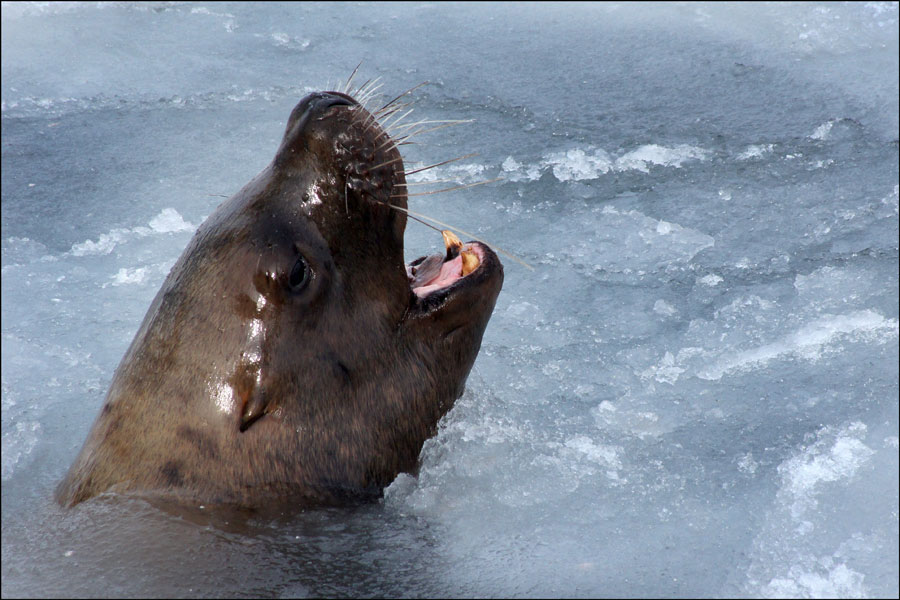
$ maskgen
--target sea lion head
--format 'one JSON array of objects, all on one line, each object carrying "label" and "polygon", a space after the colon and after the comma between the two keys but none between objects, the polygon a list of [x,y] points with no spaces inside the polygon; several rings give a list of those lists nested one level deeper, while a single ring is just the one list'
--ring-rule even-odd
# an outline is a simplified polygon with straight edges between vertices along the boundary
[{"label": "sea lion head", "polygon": [[301,505],[377,496],[400,472],[414,470],[422,445],[463,390],[503,280],[503,268],[492,249],[475,241],[464,244],[445,231],[446,251],[405,265],[403,247],[407,197],[403,162],[395,143],[371,114],[349,94],[319,91],[302,99],[292,111],[273,162],[204,221],[165,281],[113,379],[104,407],[79,457],[56,493],[61,503],[71,505],[106,490],[129,491],[202,502],[254,506],[274,496],[296,498]]}]

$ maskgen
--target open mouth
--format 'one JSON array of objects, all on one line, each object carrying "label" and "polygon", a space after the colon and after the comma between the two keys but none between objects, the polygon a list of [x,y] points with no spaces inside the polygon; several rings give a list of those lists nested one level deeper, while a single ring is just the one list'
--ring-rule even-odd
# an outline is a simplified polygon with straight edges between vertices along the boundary
[{"label": "open mouth", "polygon": [[442,234],[446,250],[444,254],[435,254],[425,257],[421,257],[413,261],[406,266],[406,270],[411,290],[418,299],[424,299],[441,290],[446,290],[476,270],[484,260],[484,251],[478,243],[463,244],[455,234],[448,230],[443,230]]}]

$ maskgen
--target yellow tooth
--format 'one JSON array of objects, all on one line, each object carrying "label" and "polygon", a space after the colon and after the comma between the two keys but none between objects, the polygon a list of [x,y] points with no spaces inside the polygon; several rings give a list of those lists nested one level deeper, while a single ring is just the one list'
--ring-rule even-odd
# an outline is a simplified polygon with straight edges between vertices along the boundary
[{"label": "yellow tooth", "polygon": [[473,251],[467,250],[463,250],[460,254],[462,262],[462,266],[461,275],[464,277],[476,269],[479,265],[479,260],[477,256]]},{"label": "yellow tooth", "polygon": [[452,231],[448,230],[442,230],[442,234],[446,249],[449,251],[452,249],[455,251],[454,253],[458,252],[462,247],[462,243],[456,235]]}]

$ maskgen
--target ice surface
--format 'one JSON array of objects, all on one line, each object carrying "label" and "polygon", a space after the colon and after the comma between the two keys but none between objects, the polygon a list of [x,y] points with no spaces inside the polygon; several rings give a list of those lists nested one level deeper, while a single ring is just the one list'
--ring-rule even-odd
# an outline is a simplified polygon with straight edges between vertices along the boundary
[{"label": "ice surface", "polygon": [[[898,6],[876,2],[840,4],[673,4],[483,5],[406,4],[2,3],[2,11],[2,556],[2,596],[611,596],[896,597],[898,593],[898,136]],[[423,449],[419,473],[400,475],[375,506],[236,520],[200,508],[188,515],[113,495],[62,512],[51,496],[90,429],[116,367],[167,273],[201,221],[271,160],[290,110],[304,94],[344,80],[361,59],[360,77],[383,77],[386,100],[421,82],[413,117],[477,121],[436,131],[403,148],[410,169],[476,153],[409,178],[421,192],[502,177],[502,182],[411,199],[410,208],[456,225],[523,257],[535,272],[506,259],[506,280],[465,393]],[[406,258],[427,254],[442,243],[432,230],[409,224]]]}]

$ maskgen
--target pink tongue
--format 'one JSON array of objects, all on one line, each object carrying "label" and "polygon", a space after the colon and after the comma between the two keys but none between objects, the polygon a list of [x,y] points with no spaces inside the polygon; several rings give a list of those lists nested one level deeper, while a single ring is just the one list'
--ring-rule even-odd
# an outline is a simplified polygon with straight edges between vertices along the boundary
[{"label": "pink tongue", "polygon": [[461,278],[462,266],[462,260],[461,255],[442,264],[439,274],[421,286],[413,288],[413,292],[419,297],[423,297],[436,290],[446,287]]}]

